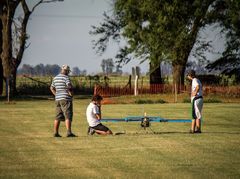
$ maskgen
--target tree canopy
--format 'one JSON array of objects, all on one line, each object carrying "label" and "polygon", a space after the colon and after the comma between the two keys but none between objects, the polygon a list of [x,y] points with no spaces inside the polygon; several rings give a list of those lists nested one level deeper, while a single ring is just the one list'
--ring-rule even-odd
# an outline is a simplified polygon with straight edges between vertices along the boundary
[{"label": "tree canopy", "polygon": [[226,47],[220,58],[213,62],[208,65],[207,64],[207,69],[212,70],[219,70],[221,73],[226,74],[235,74],[240,72],[240,28],[239,30],[240,24],[240,1],[235,0],[235,1],[231,0],[233,1],[222,1],[221,5],[219,2],[217,9],[219,10],[214,12],[216,13],[211,14],[212,19],[216,19],[217,22],[219,22],[222,28],[222,32],[226,34],[226,40],[225,47]]},{"label": "tree canopy", "polygon": [[[203,56],[199,55],[210,46],[210,41],[202,41],[199,35],[200,30],[201,30],[212,24],[218,23],[219,27],[223,27],[228,30],[235,32],[236,30],[232,25],[235,21],[229,22],[227,17],[229,16],[236,20],[236,18],[233,11],[237,12],[234,5],[235,1],[219,0],[191,0],[187,1],[173,0],[115,0],[113,4],[114,12],[112,16],[104,14],[104,22],[98,27],[93,27],[93,29],[90,33],[94,35],[100,35],[100,37],[94,44],[95,51],[103,53],[106,48],[108,41],[112,39],[118,42],[123,37],[127,43],[124,47],[121,48],[116,56],[120,62],[128,62],[131,58],[131,54],[143,60],[148,60],[152,63],[157,65],[163,61],[170,61],[173,67],[173,73],[174,83],[180,84],[184,82],[184,74],[188,58],[193,49],[194,44],[198,46],[198,51],[192,52],[198,55],[198,59]],[[238,22],[239,20],[239,12],[238,14]]]},{"label": "tree canopy", "polygon": [[[39,5],[44,3],[48,3],[60,1],[64,0],[37,0],[31,9],[29,6],[29,2],[26,0],[0,0],[0,39],[1,37],[0,44],[0,73],[0,88],[4,85],[1,84],[3,77],[8,80],[10,80],[9,83],[12,94],[16,93],[16,75],[17,69],[21,63],[25,48],[27,48],[26,42],[28,38],[27,31],[27,26],[30,16]],[[20,7],[23,12],[22,15],[15,19],[15,15],[17,7]],[[2,90],[0,89],[0,93]]]}]

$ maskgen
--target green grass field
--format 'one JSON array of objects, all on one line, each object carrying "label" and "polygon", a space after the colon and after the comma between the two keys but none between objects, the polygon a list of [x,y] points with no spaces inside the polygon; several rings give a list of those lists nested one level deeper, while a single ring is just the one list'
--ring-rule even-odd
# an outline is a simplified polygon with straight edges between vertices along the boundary
[{"label": "green grass field", "polygon": [[[74,111],[73,132],[79,137],[75,138],[65,138],[66,132],[64,123],[61,124],[60,133],[64,136],[61,138],[53,138],[54,100],[40,100],[16,101],[15,104],[6,104],[0,100],[0,118],[1,124],[0,137],[1,141],[0,146],[0,178],[102,178],[202,178],[240,178],[240,103],[205,103],[203,112],[204,118],[202,134],[189,134],[190,123],[152,123],[151,129],[158,134],[152,134],[150,130],[144,131],[138,123],[104,123],[115,132],[126,131],[126,134],[110,136],[86,136],[87,124],[85,116],[85,112],[89,99],[74,99]],[[103,105],[103,113],[104,117],[121,117],[142,115],[145,110],[148,115],[157,116],[161,116],[167,118],[189,118],[190,114],[190,104],[186,103],[168,103],[164,104],[125,104]]]}]

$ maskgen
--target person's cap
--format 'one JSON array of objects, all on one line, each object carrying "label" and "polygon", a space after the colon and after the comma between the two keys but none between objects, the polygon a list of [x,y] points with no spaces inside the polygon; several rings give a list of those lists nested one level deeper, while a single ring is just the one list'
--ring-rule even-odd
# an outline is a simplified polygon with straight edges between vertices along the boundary
[{"label": "person's cap", "polygon": [[69,72],[71,71],[69,66],[65,64],[65,65],[62,66],[62,70],[65,70]]},{"label": "person's cap", "polygon": [[190,70],[187,74],[187,76],[195,77],[196,74],[194,70]]}]

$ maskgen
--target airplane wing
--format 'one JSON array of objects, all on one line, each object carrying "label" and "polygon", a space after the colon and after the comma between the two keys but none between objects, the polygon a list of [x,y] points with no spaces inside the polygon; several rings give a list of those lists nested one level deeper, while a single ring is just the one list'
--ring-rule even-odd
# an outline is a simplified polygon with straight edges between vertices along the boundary
[{"label": "airplane wing", "polygon": [[137,116],[128,116],[130,117],[120,118],[104,118],[100,120],[103,122],[134,122],[141,121],[145,118],[149,120],[151,122],[190,122],[193,120],[189,119],[167,119],[159,117],[153,117]]}]

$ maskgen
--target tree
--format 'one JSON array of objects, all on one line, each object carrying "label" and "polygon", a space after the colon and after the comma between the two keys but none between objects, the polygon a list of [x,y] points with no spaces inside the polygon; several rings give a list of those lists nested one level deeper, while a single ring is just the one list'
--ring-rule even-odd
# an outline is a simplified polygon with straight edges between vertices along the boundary
[{"label": "tree", "polygon": [[45,69],[43,64],[39,64],[35,66],[34,69],[35,74],[40,76],[44,76],[45,74]]},{"label": "tree", "polygon": [[[206,41],[203,41],[199,35],[199,32],[208,26],[217,22],[217,18],[213,18],[212,14],[216,14],[220,3],[228,0],[192,0],[188,1],[172,0],[163,0],[159,1],[153,0],[114,0],[114,13],[112,18],[105,14],[104,23],[100,24],[100,27],[93,27],[92,35],[103,35],[94,44],[95,50],[102,52],[106,49],[106,45],[110,38],[116,41],[120,41],[121,37],[125,38],[128,44],[120,50],[118,56],[123,61],[130,61],[129,54],[133,54],[135,56],[144,60],[149,60],[151,65],[149,69],[157,69],[162,61],[170,61],[173,67],[173,83],[177,85],[178,92],[180,89],[180,84],[184,84],[184,75],[189,55],[193,49],[194,45],[198,46],[197,51],[194,53],[200,58],[203,51],[210,47],[210,42]],[[224,8],[227,9],[231,11],[231,8]],[[160,75],[158,72],[155,76]],[[232,28],[230,25],[228,28]]]},{"label": "tree", "polygon": [[85,69],[81,71],[80,75],[86,76],[87,74],[87,70]]},{"label": "tree", "polygon": [[[2,47],[1,56],[1,64],[3,67],[3,76],[8,80],[12,78],[10,85],[11,93],[14,94],[16,93],[16,75],[17,69],[20,64],[22,60],[23,54],[26,47],[26,41],[28,37],[26,30],[28,22],[30,16],[34,11],[40,4],[53,2],[58,1],[63,1],[61,0],[38,0],[31,10],[30,10],[26,0],[2,0],[0,4],[0,11],[1,31],[2,35],[1,38],[2,42],[1,47]],[[23,11],[23,16],[18,18],[18,23],[16,21],[14,17],[16,10],[20,6]]]},{"label": "tree", "polygon": [[117,64],[116,67],[116,72],[114,72],[118,75],[122,75],[123,71],[122,70],[122,66],[119,64]]},{"label": "tree", "polygon": [[19,68],[18,70],[18,74],[28,75],[35,76],[33,75],[42,76],[56,76],[61,70],[60,66],[56,64],[51,65],[49,64],[48,64],[44,66],[43,64],[39,64],[34,67],[28,64],[23,64],[22,68]]},{"label": "tree", "polygon": [[61,70],[62,69],[58,66],[60,65],[54,64],[53,65],[47,64],[45,67],[45,75],[51,76],[50,75],[56,76]]},{"label": "tree", "polygon": [[211,63],[206,66],[210,71],[217,70],[221,72],[223,74],[231,75],[235,74],[235,75],[239,76],[240,66],[240,28],[239,30],[240,24],[240,16],[239,12],[240,6],[240,1],[223,1],[223,0],[218,2],[215,6],[216,7],[214,8],[219,9],[213,13],[209,15],[213,19],[214,19],[219,23],[222,28],[222,32],[226,34],[226,40],[225,44],[226,48],[219,59]]},{"label": "tree", "polygon": [[108,75],[108,74],[112,74],[113,73],[114,63],[112,59],[110,58],[108,59],[103,59],[101,65],[103,72],[104,73]]},{"label": "tree", "polygon": [[23,64],[22,69],[21,67],[20,73],[24,75],[29,75],[33,76],[34,74],[34,69],[31,65],[27,64]]},{"label": "tree", "polygon": [[81,73],[80,69],[77,67],[73,67],[72,71],[72,75],[77,76],[79,76]]},{"label": "tree", "polygon": [[[0,95],[2,95],[3,91],[3,68],[2,64],[1,55],[0,56]],[[0,41],[0,55],[2,52],[2,30],[3,26],[2,28],[2,23],[0,20],[0,38],[1,36]],[[0,11],[2,11],[2,5],[0,2]],[[1,15],[3,13],[1,12],[0,12]]]}]

